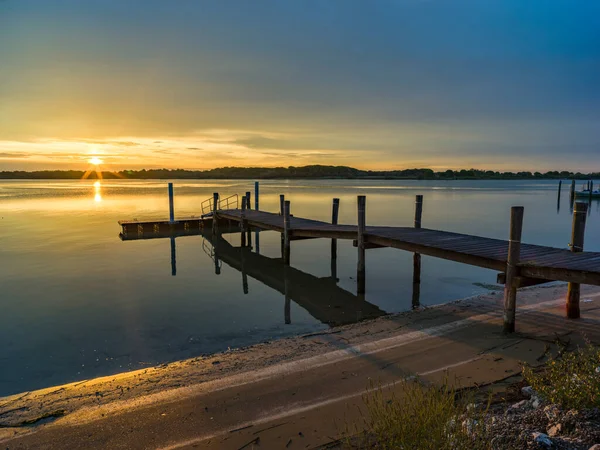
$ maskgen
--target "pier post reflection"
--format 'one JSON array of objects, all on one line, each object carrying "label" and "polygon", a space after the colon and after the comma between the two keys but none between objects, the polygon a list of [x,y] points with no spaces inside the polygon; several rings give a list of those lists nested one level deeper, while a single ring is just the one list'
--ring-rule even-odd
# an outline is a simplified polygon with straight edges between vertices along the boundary
[{"label": "pier post reflection", "polygon": [[171,272],[172,276],[176,276],[177,271],[176,262],[176,250],[175,237],[170,237],[170,241],[171,259]]},{"label": "pier post reflection", "polygon": [[288,275],[288,267],[284,265],[283,269],[284,277],[284,297],[285,301],[284,310],[284,324],[291,324],[291,303],[289,293],[289,289],[290,281]]}]

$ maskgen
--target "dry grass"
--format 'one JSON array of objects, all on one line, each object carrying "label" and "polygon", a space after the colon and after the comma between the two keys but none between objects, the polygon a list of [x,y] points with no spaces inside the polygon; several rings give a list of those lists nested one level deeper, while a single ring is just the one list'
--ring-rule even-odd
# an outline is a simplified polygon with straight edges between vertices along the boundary
[{"label": "dry grass", "polygon": [[347,447],[388,450],[395,449],[411,449],[438,450],[467,448],[476,450],[489,448],[484,430],[488,407],[474,407],[474,396],[472,392],[456,389],[446,381],[441,388],[424,384],[417,380],[399,382],[391,395],[380,388],[370,389],[364,396],[365,410],[363,416],[366,431],[347,442]]},{"label": "dry grass", "polygon": [[558,357],[551,359],[542,369],[535,369],[527,365],[523,366],[523,374],[526,380],[541,397],[546,401],[553,404],[557,404],[566,409],[579,409],[600,407],[600,349],[589,343],[584,347],[571,352],[560,351]]}]

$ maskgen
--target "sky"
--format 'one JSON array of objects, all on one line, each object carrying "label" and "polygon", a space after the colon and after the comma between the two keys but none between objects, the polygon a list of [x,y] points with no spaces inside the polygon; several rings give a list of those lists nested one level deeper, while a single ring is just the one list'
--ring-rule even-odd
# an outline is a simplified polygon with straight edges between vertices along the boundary
[{"label": "sky", "polygon": [[103,170],[151,168],[206,169],[225,166],[278,166],[328,164],[387,170],[420,167],[437,169],[480,168],[499,170],[563,170],[600,171],[600,2],[590,0],[181,0],[0,0],[0,170],[87,169],[91,160],[101,160]]}]

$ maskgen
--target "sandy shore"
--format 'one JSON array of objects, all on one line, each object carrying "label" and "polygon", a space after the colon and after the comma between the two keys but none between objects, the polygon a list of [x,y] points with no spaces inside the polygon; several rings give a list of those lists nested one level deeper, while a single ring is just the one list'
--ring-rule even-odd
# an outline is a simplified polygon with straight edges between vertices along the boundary
[{"label": "sandy shore", "polygon": [[[86,424],[160,404],[170,404],[200,395],[209,395],[278,377],[289,377],[293,374],[350,360],[360,355],[389,352],[402,344],[403,340],[411,343],[451,333],[485,318],[498,322],[501,313],[502,293],[495,292],[419,311],[390,315],[373,320],[336,328],[322,332],[284,339],[199,358],[195,358],[151,368],[24,393],[0,399],[0,440],[8,440],[46,428]],[[545,307],[560,309],[560,299],[565,297],[565,285],[523,289],[519,294],[519,308],[523,311]],[[600,303],[599,289],[583,287],[582,301]],[[493,326],[493,339],[500,339],[500,327]],[[529,325],[529,332],[544,335],[543,326],[539,330]],[[496,374],[498,379],[508,376],[506,372]],[[488,366],[496,371],[495,365],[489,359]],[[520,311],[517,316],[517,329],[519,325]],[[555,333],[550,327],[547,333]]]}]

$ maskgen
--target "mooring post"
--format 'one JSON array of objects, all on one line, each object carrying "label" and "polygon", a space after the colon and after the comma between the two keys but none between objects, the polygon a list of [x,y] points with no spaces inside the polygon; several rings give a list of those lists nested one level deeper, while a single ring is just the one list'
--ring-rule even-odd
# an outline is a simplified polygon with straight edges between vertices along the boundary
[{"label": "mooring post", "polygon": [[[331,276],[337,284],[337,239],[331,238]],[[332,225],[338,225],[339,205],[339,198],[334,198],[332,205]]]},{"label": "mooring post", "polygon": [[[333,226],[338,224],[339,204],[339,198],[335,198],[333,199],[332,208],[332,222]],[[331,242],[331,258],[332,260],[337,259],[337,239],[332,239]]]},{"label": "mooring post", "polygon": [[171,262],[172,276],[176,276],[177,271],[176,264],[176,248],[175,237],[170,237],[171,260]]},{"label": "mooring post", "polygon": [[[421,254],[417,253],[413,253],[413,285],[412,306],[413,310],[419,308],[420,304],[420,292],[421,270]],[[415,209],[414,228],[419,229],[421,228],[423,205],[423,195],[416,195],[415,204]]]},{"label": "mooring post", "polygon": [[[576,202],[574,206],[572,224],[572,230],[570,247],[572,252],[582,252],[584,244],[585,225],[586,221],[588,206],[586,203],[580,202]],[[580,284],[569,282],[566,303],[566,312],[567,318],[575,319],[580,317]]]},{"label": "mooring post", "polygon": [[217,233],[218,228],[217,223],[217,214],[219,199],[219,194],[217,193],[213,193],[213,210],[212,221],[213,219],[212,225],[212,229],[213,235],[216,235]]},{"label": "mooring post", "polygon": [[357,294],[364,294],[366,290],[365,283],[366,285],[365,255],[365,241],[366,219],[366,196],[357,196],[358,214],[358,229],[357,242],[358,252],[357,275]]},{"label": "mooring post", "polygon": [[518,275],[518,266],[520,258],[520,251],[523,221],[524,207],[520,206],[511,207],[510,227],[508,248],[506,274],[504,293],[504,332],[511,333],[515,331],[516,297],[517,293],[516,278]]},{"label": "mooring post", "polygon": [[168,183],[169,206],[169,220],[170,224],[174,224],[174,198],[173,183]]},{"label": "mooring post", "polygon": [[243,249],[246,245],[246,233],[245,229],[246,225],[246,212],[247,202],[248,198],[245,196],[242,197],[241,208],[240,228],[241,234],[241,246]]},{"label": "mooring post", "polygon": [[259,210],[259,183],[257,180],[254,185],[255,189],[255,210]]},{"label": "mooring post", "polygon": [[284,222],[284,247],[283,256],[284,264],[289,266],[290,262],[290,205],[290,201],[284,201],[284,212],[283,216]]},{"label": "mooring post", "polygon": [[280,194],[280,210],[279,214],[283,216],[284,212],[284,208],[285,196],[286,195]]},{"label": "mooring post", "polygon": [[246,197],[246,206],[249,211],[251,208],[251,192],[249,191],[247,191],[245,195]]},{"label": "mooring post", "polygon": [[575,195],[575,191],[576,183],[574,179],[572,179],[570,189],[570,201],[571,207],[572,207],[574,200]]}]

